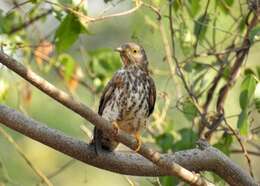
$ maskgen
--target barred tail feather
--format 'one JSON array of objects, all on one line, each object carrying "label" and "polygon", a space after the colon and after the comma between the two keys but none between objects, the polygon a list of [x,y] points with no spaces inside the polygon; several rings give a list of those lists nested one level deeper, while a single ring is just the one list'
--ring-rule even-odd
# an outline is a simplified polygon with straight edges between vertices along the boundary
[{"label": "barred tail feather", "polygon": [[110,151],[114,151],[116,147],[117,147],[119,143],[115,141],[110,139],[110,138],[105,135],[104,135],[102,130],[98,129],[95,126],[94,131],[94,135],[93,139],[90,144],[90,145],[94,145],[96,154],[98,154],[98,151],[102,149],[105,150]]}]

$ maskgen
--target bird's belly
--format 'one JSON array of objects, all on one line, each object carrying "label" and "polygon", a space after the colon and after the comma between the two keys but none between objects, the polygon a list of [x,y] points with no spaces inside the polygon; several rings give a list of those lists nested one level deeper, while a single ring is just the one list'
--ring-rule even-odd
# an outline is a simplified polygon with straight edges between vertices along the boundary
[{"label": "bird's belly", "polygon": [[[108,103],[103,112],[102,116],[110,121],[116,121],[121,130],[123,130],[131,134],[133,134],[141,129],[145,127],[147,121],[149,108],[148,110],[148,93],[147,89],[143,86],[139,86],[141,87],[134,87],[137,89],[133,90],[128,90],[125,88],[115,90],[113,100],[113,102],[111,98],[111,103]],[[130,89],[133,86],[129,86]]]},{"label": "bird's belly", "polygon": [[146,90],[137,89],[137,91],[129,91],[129,93],[120,104],[120,109],[119,114],[120,112],[120,116],[118,119],[118,124],[121,129],[131,134],[133,134],[145,127],[147,118],[148,102],[148,97],[147,99],[148,94],[144,91]]}]

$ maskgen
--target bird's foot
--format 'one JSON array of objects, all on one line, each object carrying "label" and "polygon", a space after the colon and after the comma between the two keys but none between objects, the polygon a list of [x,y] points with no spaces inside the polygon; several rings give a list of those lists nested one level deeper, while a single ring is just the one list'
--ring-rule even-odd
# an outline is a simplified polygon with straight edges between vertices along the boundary
[{"label": "bird's foot", "polygon": [[137,142],[137,148],[133,151],[138,152],[140,150],[142,142],[141,139],[140,133],[138,132],[136,133],[135,134],[135,138]]},{"label": "bird's foot", "polygon": [[117,123],[118,122],[112,122],[113,132],[113,136],[117,136],[119,131],[119,127]]}]

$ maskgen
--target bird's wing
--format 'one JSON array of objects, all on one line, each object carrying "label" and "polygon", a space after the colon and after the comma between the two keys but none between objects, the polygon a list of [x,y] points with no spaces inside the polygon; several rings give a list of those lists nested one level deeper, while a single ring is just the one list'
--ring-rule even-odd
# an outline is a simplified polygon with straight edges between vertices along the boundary
[{"label": "bird's wing", "polygon": [[149,89],[149,95],[148,99],[149,111],[148,115],[149,117],[152,113],[153,112],[156,99],[156,88],[153,80],[150,76],[149,79],[149,86],[150,84]]},{"label": "bird's wing", "polygon": [[[99,115],[102,115],[105,107],[109,100],[111,99],[116,88],[122,86],[123,80],[123,79],[118,72],[113,76],[113,77],[108,83],[104,89],[100,100],[98,112]],[[91,143],[92,144],[94,144],[94,146],[96,154],[98,154],[98,150],[104,148],[108,150],[113,151],[113,149],[118,145],[115,145],[115,142],[109,139],[106,139],[106,144],[103,144],[102,140],[104,139],[103,131],[95,127],[94,130],[94,138]]]},{"label": "bird's wing", "polygon": [[99,105],[98,114],[101,115],[102,115],[104,109],[107,103],[111,98],[111,96],[112,96],[115,89],[121,86],[123,82],[123,78],[121,77],[119,73],[116,73],[113,77],[108,83],[104,89],[104,90],[101,97]]}]

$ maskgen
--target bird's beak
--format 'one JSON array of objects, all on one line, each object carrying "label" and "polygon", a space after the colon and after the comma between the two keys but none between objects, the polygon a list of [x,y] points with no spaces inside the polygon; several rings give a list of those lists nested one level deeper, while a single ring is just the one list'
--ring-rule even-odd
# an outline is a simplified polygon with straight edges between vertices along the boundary
[{"label": "bird's beak", "polygon": [[114,50],[120,53],[123,52],[123,48],[122,47],[118,47]]}]

